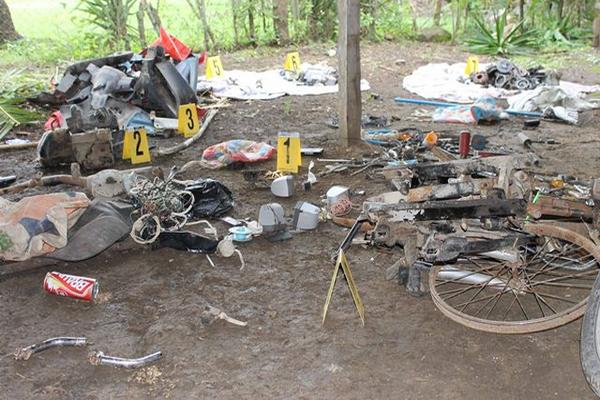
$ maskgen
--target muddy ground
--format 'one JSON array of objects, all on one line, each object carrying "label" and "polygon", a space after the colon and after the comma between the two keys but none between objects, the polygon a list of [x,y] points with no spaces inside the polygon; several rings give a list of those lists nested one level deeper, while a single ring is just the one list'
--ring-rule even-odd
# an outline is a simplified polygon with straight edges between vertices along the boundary
[{"label": "muddy ground", "polygon": [[[129,250],[111,250],[85,262],[49,266],[0,275],[0,398],[14,399],[45,398],[77,399],[214,398],[307,398],[518,399],[577,399],[594,398],[585,381],[579,363],[579,321],[543,334],[504,336],[476,332],[442,317],[428,297],[411,297],[396,282],[385,280],[385,271],[400,255],[396,252],[352,247],[348,257],[366,309],[366,326],[361,326],[344,282],[339,280],[326,324],[321,327],[321,312],[332,271],[329,256],[348,231],[329,223],[285,242],[271,243],[261,238],[240,245],[248,266],[241,272],[237,260],[216,258],[214,269],[203,256],[165,249],[153,251],[132,245]],[[312,97],[289,97],[267,102],[234,102],[219,113],[200,143],[174,157],[154,161],[164,167],[199,158],[203,147],[229,139],[273,140],[279,130],[301,131],[303,144],[325,146],[327,157],[358,155],[369,149],[356,147],[349,154],[336,145],[336,132],[325,124],[336,107],[335,95]],[[462,127],[405,120],[416,107],[393,105],[393,96],[411,96],[401,88],[402,77],[426,62],[465,60],[466,54],[454,47],[418,44],[400,45],[386,44],[363,46],[363,73],[378,96],[364,96],[364,110],[370,114],[400,117],[393,127],[416,127],[457,133]],[[530,135],[536,138],[554,138],[564,143],[560,146],[539,145],[535,148],[544,159],[540,170],[587,176],[598,175],[600,164],[597,130],[600,112],[586,114],[587,124],[578,128],[545,122]],[[93,343],[92,348],[114,355],[130,357],[161,350],[165,357],[151,369],[138,372],[92,366],[87,360],[87,349],[73,348],[52,350],[20,363],[11,359],[15,348],[56,336],[87,336]],[[47,270],[94,277],[101,283],[101,301],[92,305],[44,294],[40,285]],[[259,205],[274,200],[269,192],[250,189],[236,170],[197,171],[188,177],[214,177],[230,187],[238,201],[231,216],[257,218]],[[298,199],[317,202],[331,184],[346,184],[374,195],[387,189],[384,183],[357,177],[338,175],[322,179],[309,193],[298,192],[292,199],[281,201],[289,213]],[[37,171],[33,150],[1,155],[0,176],[15,173],[24,180]],[[514,137],[522,125],[514,121],[474,129],[508,150],[522,151]],[[245,59],[246,52],[222,56],[225,68],[265,69],[279,64],[285,51]],[[201,318],[201,307],[207,303],[225,310],[230,316],[249,322],[247,327],[237,327],[221,321],[208,325]],[[565,78],[584,83],[599,83],[599,76],[582,65],[563,72]],[[336,62],[321,48],[300,48],[303,60]],[[275,169],[272,161],[259,167]]]}]

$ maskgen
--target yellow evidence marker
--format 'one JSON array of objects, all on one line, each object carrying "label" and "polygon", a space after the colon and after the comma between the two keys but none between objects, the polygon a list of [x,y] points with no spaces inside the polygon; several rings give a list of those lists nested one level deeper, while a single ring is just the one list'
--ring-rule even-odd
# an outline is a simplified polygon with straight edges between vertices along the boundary
[{"label": "yellow evidence marker", "polygon": [[191,137],[198,132],[200,126],[196,104],[192,103],[188,104],[179,106],[178,117],[178,131],[182,133],[185,138]]},{"label": "yellow evidence marker", "polygon": [[356,285],[354,280],[346,257],[344,251],[340,249],[327,295],[326,301],[323,309],[322,324],[324,324],[329,306],[331,301],[336,283],[339,270],[342,269],[349,287],[350,292],[363,326],[365,325],[365,314],[364,305],[361,299]]},{"label": "yellow evidence marker", "polygon": [[130,159],[132,164],[137,164],[150,162],[151,159],[146,129],[142,128],[138,128],[125,131],[122,158],[125,160]]},{"label": "yellow evidence marker", "polygon": [[284,70],[286,71],[290,71],[298,73],[300,70],[300,56],[298,52],[291,52],[286,55],[286,57],[284,63]]},{"label": "yellow evidence marker", "polygon": [[211,79],[215,77],[223,77],[224,72],[220,58],[220,56],[215,56],[211,57],[208,57],[206,61],[206,69],[205,74],[207,79]]},{"label": "yellow evidence marker", "polygon": [[466,63],[465,72],[464,70],[465,75],[470,76],[472,73],[479,72],[479,60],[477,56],[469,56],[467,59]]},{"label": "yellow evidence marker", "polygon": [[281,132],[278,134],[277,147],[277,170],[283,172],[298,173],[298,170],[302,163],[301,156],[301,146],[299,133],[295,132],[292,133],[288,132]]}]

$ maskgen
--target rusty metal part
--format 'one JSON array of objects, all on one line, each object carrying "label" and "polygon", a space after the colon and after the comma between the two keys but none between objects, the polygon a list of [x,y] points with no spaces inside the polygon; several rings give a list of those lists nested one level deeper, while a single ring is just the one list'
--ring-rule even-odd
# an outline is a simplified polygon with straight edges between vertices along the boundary
[{"label": "rusty metal part", "polygon": [[527,213],[537,220],[543,216],[553,216],[571,218],[580,218],[586,220],[592,220],[593,216],[593,208],[581,202],[566,200],[558,198],[546,196],[539,196],[538,200],[534,203],[528,203]]},{"label": "rusty metal part", "polygon": [[486,199],[464,200],[452,200],[434,201],[422,203],[403,203],[395,204],[373,203],[365,202],[363,205],[363,212],[384,212],[390,216],[389,222],[440,220],[470,218],[501,217],[520,215],[524,215],[526,210],[526,202],[521,199],[512,199],[506,200],[491,198]]},{"label": "rusty metal part", "polygon": [[[436,290],[436,278],[443,266],[438,264],[430,270],[429,283],[432,299],[438,309],[446,316],[456,322],[473,329],[487,332],[505,334],[522,334],[538,332],[562,326],[582,316],[586,309],[588,297],[569,308],[547,317],[515,322],[488,320],[472,316],[450,307],[441,297]],[[536,224],[530,223],[524,226],[525,232],[535,235],[561,239],[581,247],[591,255],[600,263],[600,249],[593,242],[581,235],[565,228],[546,224]]]},{"label": "rusty metal part", "polygon": [[162,352],[158,351],[143,357],[132,359],[109,356],[100,351],[90,353],[89,357],[90,363],[94,365],[105,365],[130,369],[140,368],[157,361],[162,358]]},{"label": "rusty metal part", "polygon": [[[335,216],[331,218],[332,222],[343,227],[348,228],[352,228],[356,220],[354,218],[340,217],[335,217]],[[375,226],[369,222],[364,222],[359,229],[359,232],[367,232],[373,230]]]},{"label": "rusty metal part", "polygon": [[436,239],[428,240],[421,253],[426,261],[431,262],[447,262],[455,259],[460,255],[465,255],[487,253],[507,248],[511,248],[526,243],[528,237],[521,235],[509,235],[504,238],[498,239],[474,240],[468,240],[464,238],[456,236],[451,236],[437,240]]},{"label": "rusty metal part", "polygon": [[454,199],[473,195],[477,195],[484,191],[493,187],[495,180],[490,178],[491,179],[477,179],[461,182],[429,186],[424,186],[412,189],[409,190],[407,201],[411,203],[420,202],[431,200]]},{"label": "rusty metal part", "polygon": [[482,85],[487,85],[489,82],[489,77],[487,72],[485,71],[478,71],[480,72],[475,72],[470,75],[470,78],[474,83]]},{"label": "rusty metal part", "polygon": [[433,155],[441,161],[451,161],[456,159],[456,157],[451,153],[450,153],[443,149],[437,146],[433,146],[430,150]]},{"label": "rusty metal part", "polygon": [[503,189],[507,194],[515,170],[521,170],[530,168],[538,163],[538,157],[531,153],[524,155],[496,156],[477,159],[464,159],[445,162],[432,162],[420,163],[410,167],[415,175],[419,177],[422,181],[436,181],[442,178],[449,178],[464,175],[477,175],[498,176],[498,180],[495,187]]},{"label": "rusty metal part", "polygon": [[26,347],[17,349],[14,355],[15,360],[28,360],[33,354],[41,352],[54,347],[73,346],[83,346],[87,345],[87,338],[83,337],[57,337],[55,338],[48,339],[38,344],[34,344]]}]

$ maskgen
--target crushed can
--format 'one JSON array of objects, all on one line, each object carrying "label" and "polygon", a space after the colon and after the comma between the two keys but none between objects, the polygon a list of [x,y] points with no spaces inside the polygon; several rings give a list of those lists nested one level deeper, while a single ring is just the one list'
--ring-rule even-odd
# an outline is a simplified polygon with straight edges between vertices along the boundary
[{"label": "crushed can", "polygon": [[48,272],[44,280],[43,285],[44,290],[51,294],[69,297],[81,300],[93,302],[96,298],[99,291],[99,284],[96,279],[65,274],[57,272]]}]

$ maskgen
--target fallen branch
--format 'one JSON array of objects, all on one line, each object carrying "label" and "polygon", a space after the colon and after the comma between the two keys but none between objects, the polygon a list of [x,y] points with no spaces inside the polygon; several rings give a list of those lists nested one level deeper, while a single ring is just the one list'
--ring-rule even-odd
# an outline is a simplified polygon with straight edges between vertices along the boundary
[{"label": "fallen branch", "polygon": [[171,147],[158,149],[158,155],[162,156],[166,155],[170,155],[176,153],[189,147],[201,138],[208,127],[211,121],[217,113],[219,109],[211,109],[207,114],[204,120],[200,129],[195,135],[181,143],[177,145]]},{"label": "fallen branch", "polygon": [[37,146],[39,142],[35,141],[37,142],[24,143],[20,144],[6,144],[0,145],[0,151],[7,150],[7,151],[14,150],[20,150],[32,148],[38,147]]},{"label": "fallen branch", "polygon": [[[125,170],[120,171],[116,170],[104,170],[92,175],[85,177],[80,175],[79,167],[75,162],[71,166],[72,175],[54,175],[38,177],[4,188],[0,188],[0,195],[20,192],[30,188],[41,186],[55,186],[61,184],[76,186],[89,190],[93,193],[97,186],[101,185],[103,182],[96,178],[100,174],[110,171],[114,171],[114,175],[119,175],[124,176],[132,172],[144,175],[162,176],[162,170],[157,167],[144,167]],[[114,176],[106,176],[105,182],[114,181]]]},{"label": "fallen branch", "polygon": [[247,322],[244,322],[228,316],[226,313],[215,307],[208,305],[207,304],[206,310],[207,314],[217,319],[221,319],[226,321],[227,322],[235,325],[244,327],[247,326]]}]

